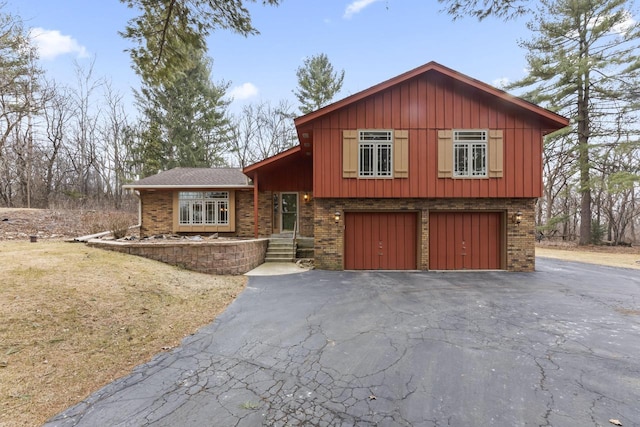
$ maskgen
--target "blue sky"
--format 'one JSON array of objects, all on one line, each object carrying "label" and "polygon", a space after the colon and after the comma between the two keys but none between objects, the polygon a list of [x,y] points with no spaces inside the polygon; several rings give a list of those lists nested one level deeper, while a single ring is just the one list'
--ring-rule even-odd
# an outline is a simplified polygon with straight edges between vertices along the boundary
[{"label": "blue sky", "polygon": [[[517,46],[517,39],[530,38],[524,20],[506,22],[488,19],[480,23],[471,18],[455,21],[440,11],[442,7],[436,0],[283,0],[279,7],[262,6],[261,2],[249,4],[254,25],[262,34],[246,38],[228,31],[219,30],[208,37],[209,53],[213,60],[213,81],[231,81],[231,93],[235,100],[230,110],[237,112],[244,103],[287,100],[297,107],[297,101],[292,92],[297,86],[296,71],[306,57],[325,52],[337,70],[345,69],[345,78],[342,91],[336,96],[337,100],[433,60],[487,83],[496,85],[502,79],[514,80],[523,77],[526,64],[524,51]],[[131,45],[117,34],[136,13],[117,0],[9,0],[5,9],[21,16],[27,27],[31,28],[40,49],[41,62],[49,77],[70,85],[75,81],[74,62],[86,66],[95,60],[94,73],[96,77],[105,77],[131,101],[131,87],[137,87],[139,82],[131,67],[130,57],[124,50]]]}]

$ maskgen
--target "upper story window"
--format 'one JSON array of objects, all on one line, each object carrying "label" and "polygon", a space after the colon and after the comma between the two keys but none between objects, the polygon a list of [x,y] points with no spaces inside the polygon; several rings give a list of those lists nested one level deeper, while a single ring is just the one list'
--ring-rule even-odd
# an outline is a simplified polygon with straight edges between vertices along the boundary
[{"label": "upper story window", "polygon": [[454,130],[453,135],[453,177],[487,177],[487,155],[488,133],[486,130]]},{"label": "upper story window", "polygon": [[393,132],[389,130],[362,130],[358,132],[358,176],[363,177],[392,177],[393,173]]},{"label": "upper story window", "polygon": [[179,204],[179,225],[229,225],[229,192],[225,191],[208,191],[206,192],[180,192],[178,196]]}]

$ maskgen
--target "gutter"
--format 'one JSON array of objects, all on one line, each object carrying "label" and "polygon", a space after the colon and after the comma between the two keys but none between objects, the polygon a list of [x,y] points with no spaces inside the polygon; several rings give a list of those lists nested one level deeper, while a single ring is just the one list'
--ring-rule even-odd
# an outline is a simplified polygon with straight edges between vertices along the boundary
[{"label": "gutter", "polygon": [[220,189],[253,189],[254,185],[213,185],[209,184],[207,185],[203,184],[195,185],[140,185],[130,184],[128,185],[123,185],[122,188],[125,189],[137,190],[152,189],[213,189],[211,190]]}]

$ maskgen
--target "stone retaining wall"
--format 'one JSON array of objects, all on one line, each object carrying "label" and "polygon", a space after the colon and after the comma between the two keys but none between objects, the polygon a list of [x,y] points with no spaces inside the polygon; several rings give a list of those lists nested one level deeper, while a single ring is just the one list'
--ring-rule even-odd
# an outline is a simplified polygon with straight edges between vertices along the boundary
[{"label": "stone retaining wall", "polygon": [[86,243],[89,246],[148,258],[187,269],[205,273],[223,275],[238,275],[243,274],[263,263],[269,239],[234,240],[195,242],[156,242],[155,243],[107,241],[95,239]]}]

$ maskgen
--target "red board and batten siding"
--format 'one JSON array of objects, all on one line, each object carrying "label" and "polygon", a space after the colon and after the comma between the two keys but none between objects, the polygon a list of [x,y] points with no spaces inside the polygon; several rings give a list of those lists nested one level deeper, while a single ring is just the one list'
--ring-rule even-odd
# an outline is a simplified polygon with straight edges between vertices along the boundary
[{"label": "red board and batten siding", "polygon": [[[543,131],[532,114],[491,97],[477,89],[454,83],[440,76],[422,75],[377,93],[320,117],[308,124],[314,135],[313,147],[314,167],[313,177],[315,197],[434,197],[540,197],[542,193],[542,145]],[[504,177],[499,179],[442,179],[437,177],[437,131],[441,129],[502,129],[504,133]],[[409,133],[409,177],[405,179],[355,179],[342,177],[342,133],[343,129],[406,129]]]},{"label": "red board and batten siding", "polygon": [[345,212],[344,248],[344,268],[348,270],[413,270],[417,268],[417,244],[418,240],[417,227],[417,213],[413,212]]}]

